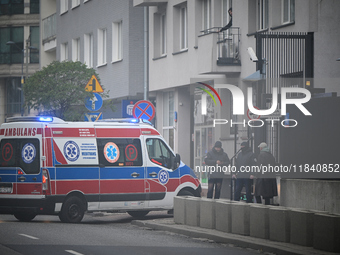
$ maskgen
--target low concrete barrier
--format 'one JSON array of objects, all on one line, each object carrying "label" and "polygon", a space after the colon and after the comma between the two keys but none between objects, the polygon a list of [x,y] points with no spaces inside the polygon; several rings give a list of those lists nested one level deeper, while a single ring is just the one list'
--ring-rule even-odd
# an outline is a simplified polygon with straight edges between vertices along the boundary
[{"label": "low concrete barrier", "polygon": [[269,239],[273,241],[288,242],[290,242],[290,226],[289,209],[282,207],[271,207],[269,210]]},{"label": "low concrete barrier", "polygon": [[226,200],[216,200],[203,198],[189,197],[175,197],[174,202],[174,223],[219,230],[224,232],[248,236],[275,241],[283,242],[312,247],[319,250],[334,252],[340,252],[340,215],[328,214],[326,212],[314,211],[276,206],[270,206],[259,204],[250,204]]},{"label": "low concrete barrier", "polygon": [[234,201],[222,200],[215,200],[215,229],[221,231],[228,233],[231,233],[232,216],[231,209],[231,204],[235,202]]},{"label": "low concrete barrier", "polygon": [[200,198],[194,197],[188,197],[186,198],[185,211],[185,224],[191,226],[200,226],[200,202],[201,202]]},{"label": "low concrete barrier", "polygon": [[250,236],[265,239],[269,239],[269,207],[261,204],[252,204],[254,205],[250,205]]},{"label": "low concrete barrier", "polygon": [[291,243],[303,246],[313,246],[313,219],[314,213],[310,211],[297,209],[293,208],[289,213],[290,223],[290,243]]},{"label": "low concrete barrier", "polygon": [[240,202],[236,203],[232,203],[231,205],[232,219],[232,223],[231,232],[235,234],[246,235],[250,235],[250,205],[246,203]]},{"label": "low concrete barrier", "polygon": [[215,227],[215,218],[216,220],[215,213],[215,204],[216,204],[214,200],[205,198],[206,199],[202,198],[200,202],[200,227],[211,229],[214,229]]},{"label": "low concrete barrier", "polygon": [[339,215],[321,214],[314,214],[313,220],[314,222],[314,231],[313,244],[313,248],[326,251],[333,252],[340,252],[340,219]]},{"label": "low concrete barrier", "polygon": [[186,197],[178,196],[177,195],[174,199],[174,222],[178,224],[186,224],[185,219],[186,215],[185,210],[186,201]]}]

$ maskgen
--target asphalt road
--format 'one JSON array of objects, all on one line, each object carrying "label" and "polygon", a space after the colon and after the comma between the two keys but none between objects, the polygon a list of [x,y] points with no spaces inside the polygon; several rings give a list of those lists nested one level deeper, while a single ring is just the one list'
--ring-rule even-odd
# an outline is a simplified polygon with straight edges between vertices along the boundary
[{"label": "asphalt road", "polygon": [[[31,222],[20,222],[10,215],[0,215],[0,255],[16,255],[21,254],[26,255],[37,255],[72,254],[76,255],[101,254],[105,255],[110,254],[128,255],[133,254],[160,254],[162,255],[173,254],[179,255],[184,254],[206,255],[223,254],[234,254],[239,255],[258,254],[259,251],[243,249],[224,244],[215,243],[207,240],[197,239],[162,231],[156,231],[131,225],[132,217],[127,214],[102,214],[96,215],[90,214],[85,216],[82,222],[78,224],[69,224],[60,222],[58,217],[54,216],[38,216]],[[147,216],[147,219],[151,219],[163,217],[169,217],[166,213],[160,212],[154,212]]]}]

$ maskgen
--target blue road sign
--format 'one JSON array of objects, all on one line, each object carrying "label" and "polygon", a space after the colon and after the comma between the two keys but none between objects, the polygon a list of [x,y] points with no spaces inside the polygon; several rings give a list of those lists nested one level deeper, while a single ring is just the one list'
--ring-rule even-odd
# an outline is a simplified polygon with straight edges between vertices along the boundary
[{"label": "blue road sign", "polygon": [[150,121],[154,118],[155,114],[155,109],[152,103],[148,101],[144,100],[141,100],[136,103],[133,108],[133,117],[136,118],[146,119],[146,120]]},{"label": "blue road sign", "polygon": [[93,111],[97,111],[101,108],[103,104],[103,100],[101,96],[97,93],[93,93],[93,96],[85,99],[85,105],[88,110]]}]

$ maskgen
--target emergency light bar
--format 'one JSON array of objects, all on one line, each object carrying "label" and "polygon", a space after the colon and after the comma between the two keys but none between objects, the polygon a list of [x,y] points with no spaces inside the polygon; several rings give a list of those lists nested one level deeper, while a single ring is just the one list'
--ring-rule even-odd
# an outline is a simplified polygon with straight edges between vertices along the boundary
[{"label": "emergency light bar", "polygon": [[6,123],[19,122],[43,122],[47,123],[58,122],[65,122],[61,119],[56,117],[44,116],[26,116],[22,117],[23,116],[19,117],[11,117],[6,119]]}]

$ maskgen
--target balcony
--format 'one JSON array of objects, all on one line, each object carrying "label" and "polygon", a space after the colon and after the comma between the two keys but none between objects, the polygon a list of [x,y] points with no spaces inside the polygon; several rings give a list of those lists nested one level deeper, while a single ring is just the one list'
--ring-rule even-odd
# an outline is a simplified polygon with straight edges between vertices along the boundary
[{"label": "balcony", "polygon": [[50,16],[43,19],[42,22],[42,39],[44,50],[45,51],[51,51],[56,49],[56,14],[54,14]]},{"label": "balcony", "polygon": [[220,28],[219,27],[216,27],[201,31],[201,35],[199,35],[198,40],[198,59],[200,63],[199,68],[200,73],[204,74],[217,74],[236,73],[240,72],[241,61],[240,60],[239,44],[240,40],[239,28],[233,27],[227,30],[228,31],[219,32]]},{"label": "balcony", "polygon": [[169,1],[167,0],[134,0],[133,2],[133,6],[135,7],[138,6],[155,6],[167,3]]}]

